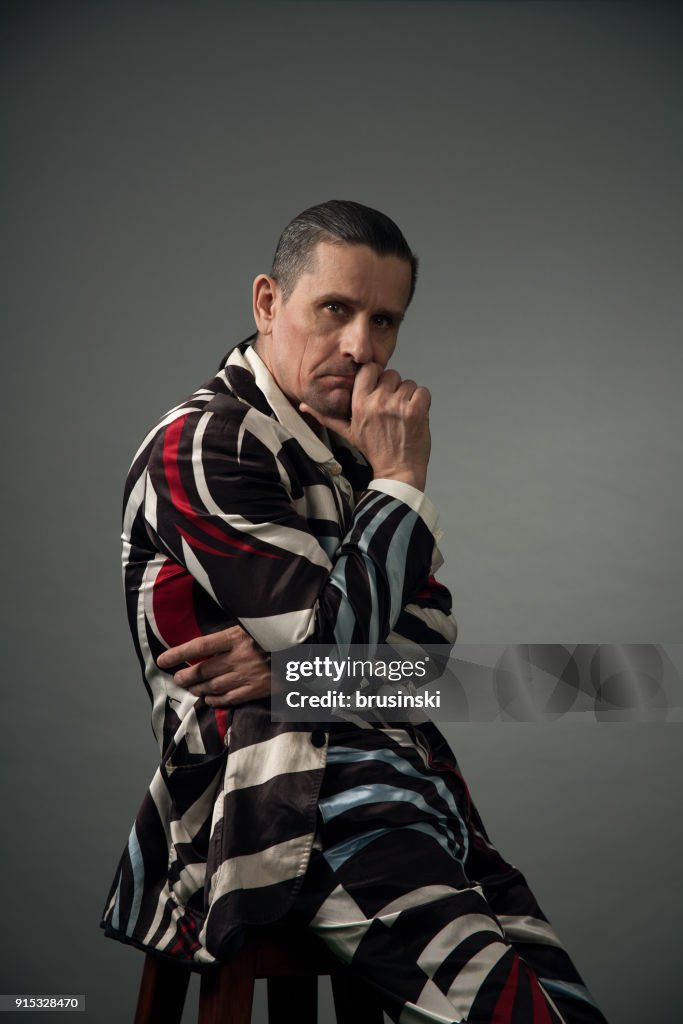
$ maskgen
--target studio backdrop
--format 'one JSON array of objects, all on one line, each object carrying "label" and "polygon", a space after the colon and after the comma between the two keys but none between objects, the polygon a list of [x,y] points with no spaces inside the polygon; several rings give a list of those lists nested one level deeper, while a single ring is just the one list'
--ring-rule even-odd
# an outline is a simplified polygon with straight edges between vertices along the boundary
[{"label": "studio backdrop", "polygon": [[[681,79],[681,16],[676,4],[613,2],[209,2],[205,0],[26,0],[3,3],[0,21],[4,497],[3,692],[2,993],[85,993],[85,1018],[105,1024],[131,1020],[143,958],[139,952],[105,939],[97,926],[116,863],[157,760],[147,701],[127,630],[120,577],[120,518],[123,484],[132,454],[157,418],[210,376],[227,350],[252,332],[251,281],[268,268],[279,232],[303,208],[330,198],[352,198],[393,216],[421,260],[417,292],[401,330],[394,365],[432,390],[433,451],[426,491],[439,508],[445,564],[438,574],[452,591],[461,644],[675,644],[681,641]],[[665,720],[616,724],[564,720],[556,723],[452,723],[444,727],[497,847],[524,872],[610,1022],[678,1021],[682,726]],[[321,1019],[332,1019],[326,990]]]}]

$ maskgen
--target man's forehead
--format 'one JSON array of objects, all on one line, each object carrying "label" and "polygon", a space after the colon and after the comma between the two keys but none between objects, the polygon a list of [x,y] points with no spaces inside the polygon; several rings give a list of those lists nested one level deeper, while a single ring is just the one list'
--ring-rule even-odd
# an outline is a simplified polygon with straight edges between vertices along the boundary
[{"label": "man's forehead", "polygon": [[308,291],[326,290],[344,284],[362,289],[367,288],[369,284],[401,295],[410,288],[411,267],[409,262],[395,255],[379,254],[364,244],[354,244],[341,241],[323,240],[316,244],[309,261],[300,278]]}]

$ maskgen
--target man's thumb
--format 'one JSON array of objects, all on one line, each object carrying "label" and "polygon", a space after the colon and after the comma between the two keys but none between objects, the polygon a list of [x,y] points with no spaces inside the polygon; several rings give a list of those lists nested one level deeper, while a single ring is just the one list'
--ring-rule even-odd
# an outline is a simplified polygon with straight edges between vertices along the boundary
[{"label": "man's thumb", "polygon": [[342,436],[347,437],[350,431],[350,421],[341,419],[337,419],[325,416],[305,403],[300,403],[298,408],[301,414],[310,416],[322,425],[334,431]]}]

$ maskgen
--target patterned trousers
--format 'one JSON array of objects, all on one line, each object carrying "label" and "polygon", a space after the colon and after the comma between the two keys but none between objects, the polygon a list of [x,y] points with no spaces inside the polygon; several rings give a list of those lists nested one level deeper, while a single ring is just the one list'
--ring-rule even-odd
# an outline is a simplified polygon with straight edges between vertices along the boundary
[{"label": "patterned trousers", "polygon": [[491,844],[459,772],[433,767],[429,751],[412,728],[362,729],[343,723],[331,727],[328,762],[319,799],[318,830],[307,875],[287,920],[310,927],[342,961],[352,966],[377,992],[387,1015],[399,1024],[470,1022],[475,1024],[607,1024],[523,877]]}]

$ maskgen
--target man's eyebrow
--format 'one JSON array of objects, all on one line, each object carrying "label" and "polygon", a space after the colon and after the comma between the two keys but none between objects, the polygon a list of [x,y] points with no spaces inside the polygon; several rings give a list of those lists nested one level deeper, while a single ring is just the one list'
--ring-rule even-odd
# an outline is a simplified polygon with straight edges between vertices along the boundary
[{"label": "man's eyebrow", "polygon": [[[355,309],[359,307],[357,301],[350,297],[338,292],[334,292],[320,296],[318,300],[321,304],[326,304],[332,302],[336,302],[349,306]],[[379,308],[372,313],[373,316],[385,316],[393,320],[397,323],[401,323],[404,318],[404,312],[385,308]]]}]

